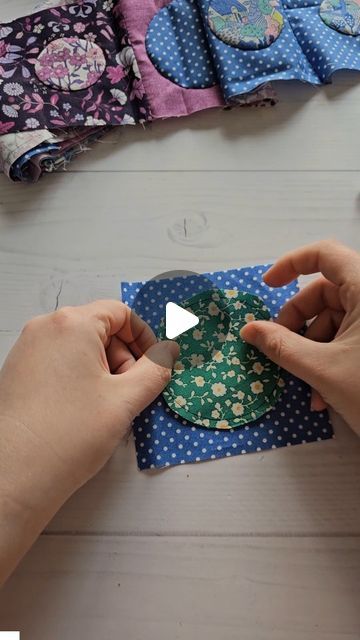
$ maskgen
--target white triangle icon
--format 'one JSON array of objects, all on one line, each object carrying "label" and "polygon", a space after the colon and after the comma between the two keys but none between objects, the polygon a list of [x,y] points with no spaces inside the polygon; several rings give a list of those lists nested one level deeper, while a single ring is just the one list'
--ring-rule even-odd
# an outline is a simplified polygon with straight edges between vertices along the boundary
[{"label": "white triangle icon", "polygon": [[168,302],[166,305],[166,337],[171,340],[177,337],[183,333],[196,326],[199,322],[199,318],[192,313],[172,302]]}]

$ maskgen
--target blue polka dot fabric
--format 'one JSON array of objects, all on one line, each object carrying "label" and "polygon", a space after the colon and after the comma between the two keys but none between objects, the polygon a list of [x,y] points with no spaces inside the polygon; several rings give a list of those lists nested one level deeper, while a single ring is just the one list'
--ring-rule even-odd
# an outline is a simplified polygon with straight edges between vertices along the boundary
[{"label": "blue polka dot fabric", "polygon": [[[320,14],[320,2],[315,0],[289,0],[283,3],[281,10],[284,22],[280,35],[269,46],[256,50],[244,50],[225,43],[211,30],[209,22],[209,11],[211,0],[174,0],[154,17],[149,27],[146,44],[149,57],[160,73],[174,82],[188,88],[204,87],[215,81],[220,84],[226,101],[233,102],[239,95],[253,91],[262,84],[275,80],[299,80],[316,85],[329,82],[333,73],[339,69],[360,70],[360,38],[336,30],[325,23]],[[246,0],[242,4],[246,5],[258,0]],[[234,0],[228,4],[237,5],[240,0]]]},{"label": "blue polka dot fabric", "polygon": [[[284,390],[280,399],[274,408],[258,420],[241,427],[224,431],[202,428],[182,419],[169,408],[161,396],[135,419],[134,430],[138,466],[140,470],[159,468],[220,458],[328,439],[332,437],[333,433],[327,412],[315,413],[310,411],[310,391],[307,384],[286,373]],[[135,311],[150,324],[157,334],[168,300],[179,304],[205,288],[204,280],[195,276],[185,276],[155,281],[147,288],[153,297],[137,295],[146,282],[122,282],[122,300],[131,307],[136,306]],[[268,266],[262,265],[206,274],[216,287],[242,290],[261,296],[275,318],[285,302],[297,293],[297,283],[278,289],[268,288],[261,279]]]},{"label": "blue polka dot fabric", "polygon": [[210,54],[200,12],[195,1],[190,1],[174,0],[169,6],[162,9],[156,14],[150,24],[146,38],[146,48],[150,59],[161,74],[183,88],[207,88],[213,86],[218,82]]}]

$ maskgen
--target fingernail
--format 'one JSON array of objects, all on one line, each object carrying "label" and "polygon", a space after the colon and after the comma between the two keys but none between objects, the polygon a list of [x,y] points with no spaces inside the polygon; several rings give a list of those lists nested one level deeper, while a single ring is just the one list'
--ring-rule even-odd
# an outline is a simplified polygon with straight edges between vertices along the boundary
[{"label": "fingernail", "polygon": [[244,325],[240,331],[240,337],[246,342],[248,342],[255,346],[256,346],[257,334],[256,323],[255,321],[248,324]]}]

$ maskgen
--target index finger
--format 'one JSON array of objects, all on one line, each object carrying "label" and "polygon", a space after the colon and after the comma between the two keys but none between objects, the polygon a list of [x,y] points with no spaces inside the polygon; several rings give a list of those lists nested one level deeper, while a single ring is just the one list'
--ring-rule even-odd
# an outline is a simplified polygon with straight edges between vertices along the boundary
[{"label": "index finger", "polygon": [[264,280],[268,285],[276,287],[286,285],[295,279],[300,275],[306,275],[320,272],[324,275],[326,279],[339,286],[347,282],[359,281],[360,277],[360,256],[357,252],[342,244],[336,241],[327,240],[318,242],[298,249],[288,253],[277,261],[267,272],[264,276]]},{"label": "index finger", "polygon": [[137,357],[143,355],[151,346],[157,342],[156,337],[149,325],[143,320],[125,304],[119,301],[113,300],[99,300],[84,306],[83,311],[99,321],[99,334],[106,347],[110,338],[116,335],[124,342]]}]

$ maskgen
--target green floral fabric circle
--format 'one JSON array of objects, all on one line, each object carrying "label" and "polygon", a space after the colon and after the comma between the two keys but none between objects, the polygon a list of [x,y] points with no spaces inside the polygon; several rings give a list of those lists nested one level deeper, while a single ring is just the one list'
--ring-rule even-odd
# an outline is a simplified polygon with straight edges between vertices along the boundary
[{"label": "green floral fabric circle", "polygon": [[[275,405],[284,384],[280,368],[257,350],[243,341],[240,336],[240,330],[248,322],[258,319],[269,320],[270,312],[259,297],[235,290],[213,290],[200,293],[181,305],[199,318],[199,324],[193,329],[181,335],[177,340],[180,347],[180,358],[175,364],[172,378],[163,394],[165,401],[172,410],[187,420],[200,426],[217,429],[228,429],[246,424],[257,419]],[[165,337],[165,324],[163,321],[159,334],[160,339]]]}]

